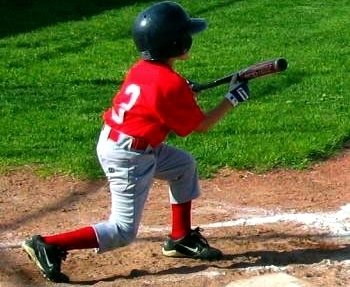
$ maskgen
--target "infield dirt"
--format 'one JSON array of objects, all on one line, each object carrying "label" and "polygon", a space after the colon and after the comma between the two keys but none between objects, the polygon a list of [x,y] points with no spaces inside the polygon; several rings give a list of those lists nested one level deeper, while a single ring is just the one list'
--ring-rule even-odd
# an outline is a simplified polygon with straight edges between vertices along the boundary
[{"label": "infield dirt", "polygon": [[[223,223],[281,214],[312,214],[317,222],[318,214],[335,214],[334,223],[338,224],[336,214],[343,207],[350,203],[350,150],[346,149],[340,154],[305,171],[285,170],[275,170],[269,173],[257,174],[247,171],[221,170],[214,178],[201,181],[202,196],[193,203],[193,226],[208,226],[203,232],[210,244],[221,249],[225,254],[224,259],[217,262],[206,262],[187,259],[167,258],[161,255],[161,246],[169,231],[170,213],[166,183],[158,181],[154,183],[145,210],[138,240],[131,245],[105,254],[96,254],[93,250],[72,251],[63,265],[63,271],[71,277],[71,283],[65,286],[199,286],[225,286],[234,281],[260,275],[276,273],[288,274],[313,286],[350,286],[350,244],[350,231],[345,228],[350,225],[350,215],[339,219],[344,226],[344,234],[349,236],[327,238],[327,231],[293,220],[250,225],[243,223],[224,227]],[[12,171],[0,177],[0,286],[51,286],[56,285],[43,279],[38,270],[17,245],[26,238],[34,234],[44,235],[73,229],[106,219],[109,213],[109,195],[106,181],[80,181],[64,176],[54,176],[46,179],[36,176],[29,167]]]}]

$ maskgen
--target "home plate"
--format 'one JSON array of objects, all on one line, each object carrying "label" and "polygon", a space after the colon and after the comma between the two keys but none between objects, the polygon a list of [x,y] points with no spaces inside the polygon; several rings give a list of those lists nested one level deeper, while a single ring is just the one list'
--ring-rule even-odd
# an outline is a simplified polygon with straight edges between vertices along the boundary
[{"label": "home plate", "polygon": [[277,273],[275,274],[268,274],[259,276],[255,276],[248,279],[239,280],[239,281],[232,282],[225,287],[313,287],[310,284],[294,277],[284,273]]}]

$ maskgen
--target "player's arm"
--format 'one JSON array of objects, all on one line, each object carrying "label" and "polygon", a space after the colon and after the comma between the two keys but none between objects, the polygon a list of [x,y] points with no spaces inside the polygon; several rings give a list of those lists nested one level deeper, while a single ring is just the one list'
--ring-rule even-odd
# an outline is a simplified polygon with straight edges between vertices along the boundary
[{"label": "player's arm", "polygon": [[240,103],[248,99],[249,95],[249,90],[248,86],[246,82],[238,82],[233,78],[230,84],[229,90],[224,99],[213,109],[205,113],[205,116],[202,121],[193,132],[205,132],[213,126],[228,112],[234,107]]},{"label": "player's arm", "polygon": [[217,123],[220,119],[224,117],[224,115],[232,109],[232,105],[227,99],[223,99],[217,106],[208,112],[204,113],[205,116],[201,123],[197,127],[194,131],[195,132],[205,132],[208,130]]}]

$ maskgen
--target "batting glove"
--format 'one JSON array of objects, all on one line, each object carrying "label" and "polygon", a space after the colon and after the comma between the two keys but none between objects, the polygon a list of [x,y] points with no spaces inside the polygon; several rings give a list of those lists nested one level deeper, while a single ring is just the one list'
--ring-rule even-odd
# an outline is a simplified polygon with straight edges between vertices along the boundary
[{"label": "batting glove", "polygon": [[236,77],[234,76],[230,82],[229,91],[225,96],[226,100],[227,98],[233,106],[237,106],[240,103],[246,101],[249,97],[250,92],[249,89],[248,85],[246,81],[242,82],[237,81]]}]

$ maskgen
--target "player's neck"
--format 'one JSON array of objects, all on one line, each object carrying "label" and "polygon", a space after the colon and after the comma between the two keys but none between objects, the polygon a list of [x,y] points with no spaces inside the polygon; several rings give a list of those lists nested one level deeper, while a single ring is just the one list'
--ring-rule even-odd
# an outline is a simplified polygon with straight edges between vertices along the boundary
[{"label": "player's neck", "polygon": [[175,57],[174,57],[167,59],[166,63],[171,67],[173,67],[175,63],[175,61],[180,60],[187,60],[189,57],[189,52],[185,52],[185,53],[179,56]]},{"label": "player's neck", "polygon": [[176,58],[171,58],[169,59],[165,62],[165,63],[171,67],[171,69],[174,65]]}]

